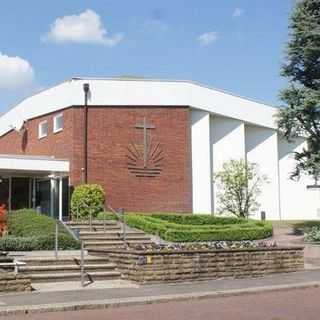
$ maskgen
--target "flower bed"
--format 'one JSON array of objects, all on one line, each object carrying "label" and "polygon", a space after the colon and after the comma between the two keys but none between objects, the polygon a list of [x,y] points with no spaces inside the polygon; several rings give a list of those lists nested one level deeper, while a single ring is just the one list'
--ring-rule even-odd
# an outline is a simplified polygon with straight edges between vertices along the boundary
[{"label": "flower bed", "polygon": [[128,214],[125,218],[126,223],[130,226],[140,229],[147,233],[158,235],[163,239],[168,241],[179,242],[214,241],[221,240],[232,241],[264,239],[272,236],[272,227],[271,223],[258,221],[241,219],[216,217],[209,215],[195,215],[161,214],[142,215],[140,214]]}]

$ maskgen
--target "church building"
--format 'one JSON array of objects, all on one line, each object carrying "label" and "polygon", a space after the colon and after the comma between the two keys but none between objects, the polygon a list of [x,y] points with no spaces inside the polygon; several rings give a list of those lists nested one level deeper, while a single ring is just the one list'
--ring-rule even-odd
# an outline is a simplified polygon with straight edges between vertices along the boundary
[{"label": "church building", "polygon": [[261,174],[267,175],[268,183],[264,184],[258,200],[260,207],[252,218],[260,218],[260,211],[266,212],[267,219],[320,219],[320,192],[315,188],[306,188],[314,182],[309,178],[304,176],[297,182],[289,179],[295,164],[292,153],[302,147],[304,142],[300,140],[293,143],[285,142],[278,133],[275,118],[278,109],[270,106],[189,81],[171,81],[136,79],[108,79],[74,78],[29,97],[0,117],[0,202],[12,210],[29,207],[60,219],[68,218],[70,193],[75,186],[84,182],[101,184],[106,192],[106,202],[115,208],[123,208],[128,212],[149,212],[214,213],[217,208],[217,189],[214,183],[214,173],[219,171],[224,163],[232,159],[243,159],[258,164]]}]

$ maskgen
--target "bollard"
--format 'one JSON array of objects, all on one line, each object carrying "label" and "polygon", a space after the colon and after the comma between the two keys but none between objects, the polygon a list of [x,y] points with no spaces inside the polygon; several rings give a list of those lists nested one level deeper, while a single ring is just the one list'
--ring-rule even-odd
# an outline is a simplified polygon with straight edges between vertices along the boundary
[{"label": "bollard", "polygon": [[264,221],[266,220],[266,212],[265,211],[261,211],[261,220]]}]

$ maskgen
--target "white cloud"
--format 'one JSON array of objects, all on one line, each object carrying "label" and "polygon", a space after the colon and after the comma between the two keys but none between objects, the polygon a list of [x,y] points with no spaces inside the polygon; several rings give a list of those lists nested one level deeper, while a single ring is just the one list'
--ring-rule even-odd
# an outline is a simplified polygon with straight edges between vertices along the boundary
[{"label": "white cloud", "polygon": [[34,80],[34,73],[33,69],[31,65],[28,61],[16,56],[17,57],[11,57],[4,54],[0,53],[0,89],[17,89],[28,86],[32,84]]},{"label": "white cloud", "polygon": [[207,46],[216,41],[219,39],[219,33],[214,31],[210,32],[208,32],[201,34],[198,38],[199,43],[203,46]]},{"label": "white cloud", "polygon": [[235,18],[240,17],[242,14],[243,16],[244,10],[240,8],[235,8],[235,10],[233,12],[232,17]]},{"label": "white cloud", "polygon": [[102,24],[101,17],[97,13],[89,9],[77,15],[71,15],[57,18],[50,27],[50,31],[42,38],[45,41],[50,41],[58,43],[64,43],[68,42],[79,43],[101,44],[110,47],[116,46],[123,38],[123,34],[119,33],[110,36]]}]

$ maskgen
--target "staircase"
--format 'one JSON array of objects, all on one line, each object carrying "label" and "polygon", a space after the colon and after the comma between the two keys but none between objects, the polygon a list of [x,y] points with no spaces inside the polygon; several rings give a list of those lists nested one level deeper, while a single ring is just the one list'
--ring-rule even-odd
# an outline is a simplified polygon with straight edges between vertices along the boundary
[{"label": "staircase", "polygon": [[[80,281],[81,274],[80,269],[80,252],[79,254],[70,256],[64,255],[60,255],[58,259],[52,256],[40,257],[26,256],[18,260],[26,264],[19,267],[19,274],[30,276],[32,283],[43,283],[73,281]],[[90,224],[85,222],[68,222],[67,224],[70,229],[74,231],[84,243],[85,249],[93,253],[97,253],[100,249],[107,249],[122,248],[126,245],[123,236],[123,227],[118,221],[94,221]],[[121,279],[121,274],[117,270],[115,264],[109,262],[107,255],[92,256],[94,255],[85,255],[84,267],[86,275],[86,280],[91,282],[101,280]],[[126,226],[126,242],[130,244],[151,244],[151,239],[143,231],[132,229]]]},{"label": "staircase", "polygon": [[[68,225],[73,231],[79,232],[79,238],[84,242],[85,248],[90,251],[97,249],[108,249],[121,248],[125,246],[125,242],[123,238],[123,232],[122,225],[118,222],[109,220],[105,222],[97,221],[93,221],[90,228],[89,223],[73,222],[69,222]],[[129,244],[149,244],[152,242],[149,236],[146,235],[143,231],[132,229],[126,226],[126,242]]]},{"label": "staircase", "polygon": [[[19,274],[25,275],[29,275],[32,283],[51,282],[80,281],[80,258],[78,257],[61,256],[57,260],[53,257],[27,257],[19,259],[21,261],[26,263],[25,265],[19,267]],[[98,280],[103,280],[120,279],[121,275],[116,269],[116,265],[108,262],[108,259],[104,257],[100,257],[86,256],[84,261],[86,276],[86,280],[92,282]]]}]

